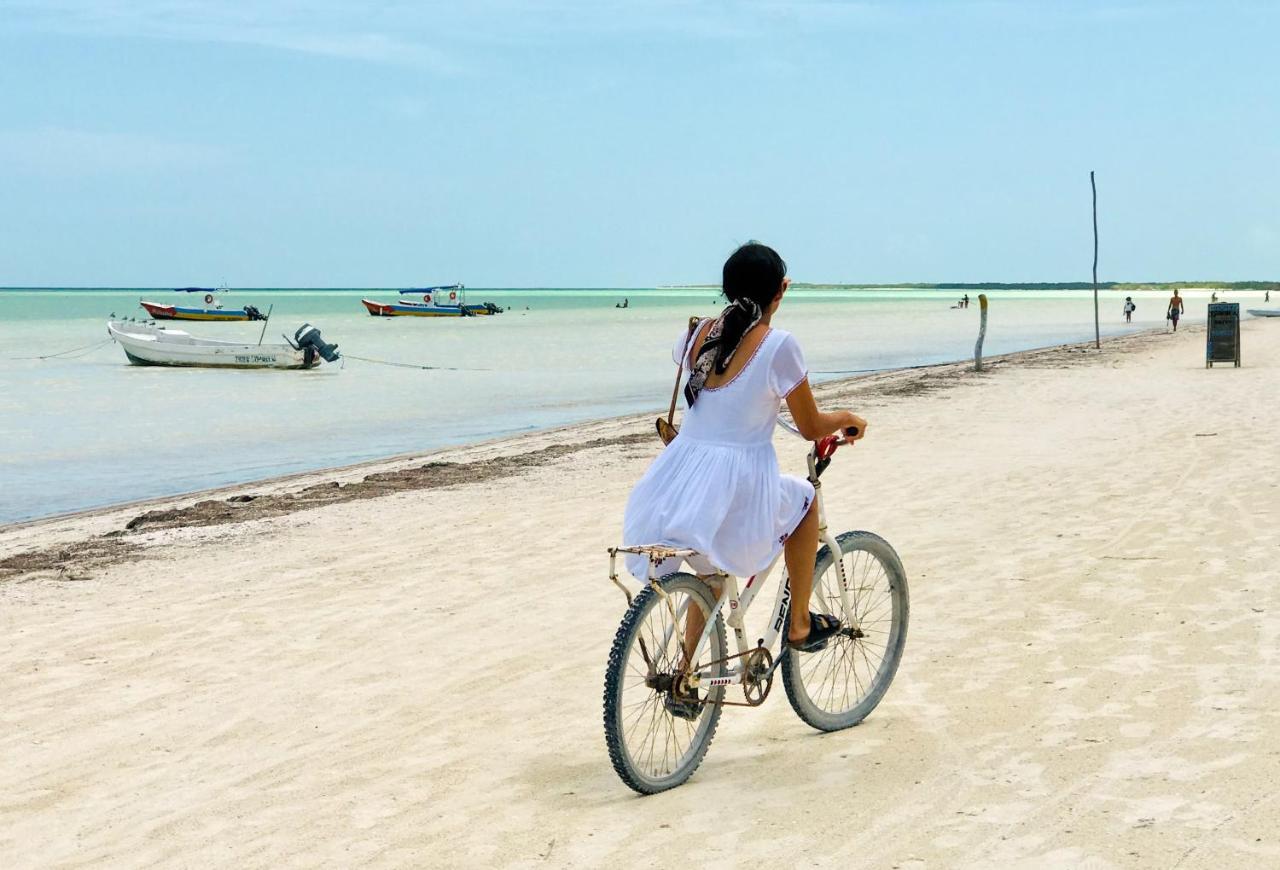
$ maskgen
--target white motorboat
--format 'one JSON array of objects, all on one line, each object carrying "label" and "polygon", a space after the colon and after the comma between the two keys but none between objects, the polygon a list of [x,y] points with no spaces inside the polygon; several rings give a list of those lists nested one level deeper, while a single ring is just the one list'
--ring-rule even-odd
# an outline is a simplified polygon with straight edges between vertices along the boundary
[{"label": "white motorboat", "polygon": [[189,366],[228,368],[308,369],[317,366],[322,359],[332,362],[340,358],[336,346],[324,342],[316,328],[306,323],[296,331],[293,341],[285,337],[286,344],[248,344],[195,337],[180,329],[172,329],[145,322],[110,320],[107,325],[108,333],[124,350],[130,362],[137,365]]},{"label": "white motorboat", "polygon": [[1280,309],[1248,309],[1247,312],[1251,315],[1257,317],[1280,317]]}]

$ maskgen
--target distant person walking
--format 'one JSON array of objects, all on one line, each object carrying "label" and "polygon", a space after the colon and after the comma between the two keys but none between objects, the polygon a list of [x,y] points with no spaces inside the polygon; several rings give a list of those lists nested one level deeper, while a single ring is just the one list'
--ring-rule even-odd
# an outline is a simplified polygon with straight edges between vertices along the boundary
[{"label": "distant person walking", "polygon": [[1176,332],[1179,320],[1185,310],[1183,300],[1176,288],[1172,297],[1169,302],[1167,314],[1167,319],[1171,322],[1173,331]]},{"label": "distant person walking", "polygon": [[1126,323],[1131,323],[1132,313],[1137,309],[1131,297],[1126,297],[1123,310]]}]

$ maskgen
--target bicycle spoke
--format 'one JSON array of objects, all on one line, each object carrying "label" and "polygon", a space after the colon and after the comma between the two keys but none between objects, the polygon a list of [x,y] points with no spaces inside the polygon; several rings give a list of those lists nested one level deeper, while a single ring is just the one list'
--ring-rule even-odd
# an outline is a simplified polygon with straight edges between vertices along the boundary
[{"label": "bicycle spoke", "polygon": [[648,760],[643,766],[647,771],[652,771],[653,743],[657,728],[660,722],[660,717],[656,715],[651,715],[649,719],[649,725],[639,744],[642,750],[644,758]]}]

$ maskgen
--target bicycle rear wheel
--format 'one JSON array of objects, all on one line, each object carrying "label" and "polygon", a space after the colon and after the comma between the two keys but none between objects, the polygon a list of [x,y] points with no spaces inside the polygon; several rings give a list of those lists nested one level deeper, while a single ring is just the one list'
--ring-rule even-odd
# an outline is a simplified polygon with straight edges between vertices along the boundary
[{"label": "bicycle rear wheel", "polygon": [[[722,686],[700,694],[695,701],[681,688],[680,677],[685,673],[683,643],[687,615],[695,607],[706,619],[715,605],[709,586],[690,574],[674,573],[656,581],[667,594],[671,606],[649,586],[636,596],[620,624],[609,656],[604,685],[604,726],[606,743],[614,769],[626,785],[643,794],[656,793],[682,784],[694,773],[710,745],[721,714]],[[724,621],[717,615],[706,651],[691,671],[726,657]],[[712,669],[712,676],[724,673],[723,662]]]},{"label": "bicycle rear wheel", "polygon": [[857,725],[877,706],[896,673],[905,643],[909,612],[909,594],[905,573],[896,552],[885,540],[869,532],[855,531],[837,537],[853,619],[846,620],[842,610],[839,575],[830,548],[822,547],[817,557],[810,610],[834,616],[846,625],[820,652],[804,653],[788,650],[782,666],[784,687],[793,709],[808,725],[825,732]]}]

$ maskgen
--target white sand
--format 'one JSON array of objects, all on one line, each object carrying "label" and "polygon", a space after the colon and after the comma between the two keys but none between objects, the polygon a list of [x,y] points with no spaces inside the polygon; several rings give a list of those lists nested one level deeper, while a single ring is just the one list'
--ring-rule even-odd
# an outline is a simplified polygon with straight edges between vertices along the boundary
[{"label": "white sand", "polygon": [[[1203,369],[1203,332],[1116,345],[1087,362],[1008,366],[935,392],[854,400],[873,427],[824,477],[834,526],[879,531],[899,548],[911,582],[912,620],[904,663],[883,704],[862,727],[821,737],[794,717],[779,684],[763,709],[727,709],[707,759],[689,784],[660,796],[637,798],[614,777],[602,743],[602,666],[624,602],[607,580],[605,548],[618,540],[624,498],[658,445],[589,450],[503,480],[335,505],[269,520],[131,536],[153,545],[146,560],[113,565],[79,582],[39,575],[0,582],[0,866],[572,866],[629,865],[946,867],[1280,867],[1280,602],[1275,380],[1280,369],[1280,323],[1246,322],[1243,369]],[[136,509],[0,531],[0,555],[121,525]],[[798,472],[804,448],[779,439],[783,466]],[[543,445],[541,436],[499,448],[510,454]],[[637,424],[611,422],[589,432],[634,431]]]}]

